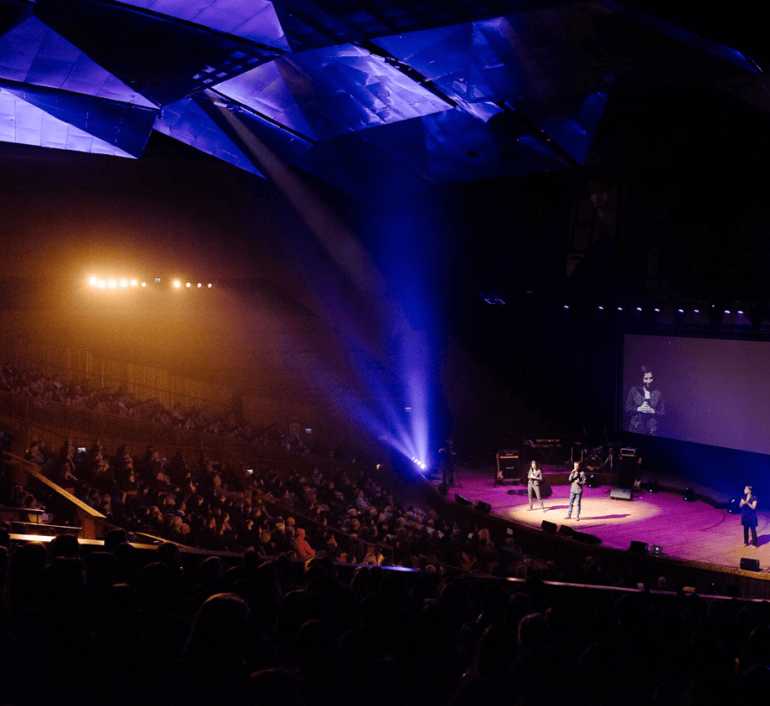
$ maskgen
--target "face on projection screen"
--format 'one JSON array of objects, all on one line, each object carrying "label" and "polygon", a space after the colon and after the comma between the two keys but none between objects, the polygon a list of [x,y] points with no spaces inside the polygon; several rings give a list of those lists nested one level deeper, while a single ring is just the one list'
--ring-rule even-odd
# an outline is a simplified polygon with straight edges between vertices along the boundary
[{"label": "face on projection screen", "polygon": [[770,454],[770,343],[763,342],[631,335],[626,335],[624,341],[623,387],[620,401],[625,431],[765,454]]}]

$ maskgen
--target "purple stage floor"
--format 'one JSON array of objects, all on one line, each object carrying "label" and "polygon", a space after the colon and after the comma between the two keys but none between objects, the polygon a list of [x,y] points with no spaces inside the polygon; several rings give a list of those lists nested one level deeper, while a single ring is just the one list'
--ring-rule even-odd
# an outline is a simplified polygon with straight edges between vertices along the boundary
[{"label": "purple stage floor", "polygon": [[[491,513],[519,523],[539,526],[544,519],[559,525],[566,524],[600,538],[603,546],[627,550],[632,540],[661,546],[666,556],[687,561],[706,562],[739,569],[741,556],[759,559],[762,570],[770,566],[770,512],[759,507],[758,548],[744,547],[740,517],[701,501],[684,502],[681,492],[639,493],[631,501],[610,499],[610,485],[584,490],[580,521],[566,519],[569,497],[569,485],[552,485],[552,496],[544,500],[545,513],[535,504],[536,509],[529,511],[525,485],[508,483],[495,486],[493,470],[486,468],[461,468],[457,485],[448,492],[451,500],[456,492],[472,501],[478,500],[491,504]],[[661,485],[684,488],[687,483],[682,478],[657,476]],[[691,484],[698,493],[722,502],[728,498],[708,489]],[[652,479],[655,474],[644,474],[644,480]]]}]

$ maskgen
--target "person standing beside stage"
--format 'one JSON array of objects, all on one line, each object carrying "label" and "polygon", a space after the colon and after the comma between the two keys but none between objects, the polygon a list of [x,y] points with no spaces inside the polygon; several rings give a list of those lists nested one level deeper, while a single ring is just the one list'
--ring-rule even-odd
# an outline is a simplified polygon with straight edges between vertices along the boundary
[{"label": "person standing beside stage", "polygon": [[757,497],[753,495],[752,486],[747,485],[744,489],[744,495],[740,501],[741,517],[741,525],[743,526],[744,540],[744,546],[749,546],[749,530],[751,531],[753,548],[757,548],[757,526],[758,524],[756,511],[757,501]]},{"label": "person standing beside stage", "polygon": [[529,505],[529,510],[533,510],[533,492],[537,498],[543,511],[545,510],[541,496],[540,487],[540,483],[543,479],[542,471],[538,467],[536,461],[532,459],[528,473],[528,485],[527,489]]},{"label": "person standing beside stage", "polygon": [[573,505],[576,500],[576,520],[580,519],[581,504],[583,487],[587,482],[587,478],[585,473],[581,468],[579,462],[574,462],[573,470],[570,473],[568,480],[571,483],[569,505],[567,519],[571,519]]},{"label": "person standing beside stage", "polygon": [[454,446],[453,437],[449,436],[446,441],[446,446],[439,450],[440,464],[442,475],[442,482],[446,488],[455,486],[455,470],[454,465],[457,454],[457,452]]}]

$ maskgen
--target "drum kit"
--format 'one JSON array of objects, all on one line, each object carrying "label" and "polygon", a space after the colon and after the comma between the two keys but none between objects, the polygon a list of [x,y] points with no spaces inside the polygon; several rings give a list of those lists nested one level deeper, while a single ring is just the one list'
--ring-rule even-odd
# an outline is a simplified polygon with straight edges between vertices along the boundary
[{"label": "drum kit", "polygon": [[609,444],[586,448],[585,444],[577,443],[573,445],[570,463],[578,461],[582,464],[586,471],[599,472],[614,472],[619,448],[619,444]]}]

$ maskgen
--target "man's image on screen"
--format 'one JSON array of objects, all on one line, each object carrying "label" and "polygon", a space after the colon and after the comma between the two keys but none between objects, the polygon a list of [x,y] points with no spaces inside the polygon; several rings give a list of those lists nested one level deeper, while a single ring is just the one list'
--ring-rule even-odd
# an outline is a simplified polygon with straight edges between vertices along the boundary
[{"label": "man's image on screen", "polygon": [[631,387],[625,405],[625,411],[631,415],[628,431],[653,436],[657,436],[659,425],[658,418],[665,413],[665,405],[661,391],[654,384],[652,369],[647,365],[642,365],[641,369],[642,375],[642,385]]}]

